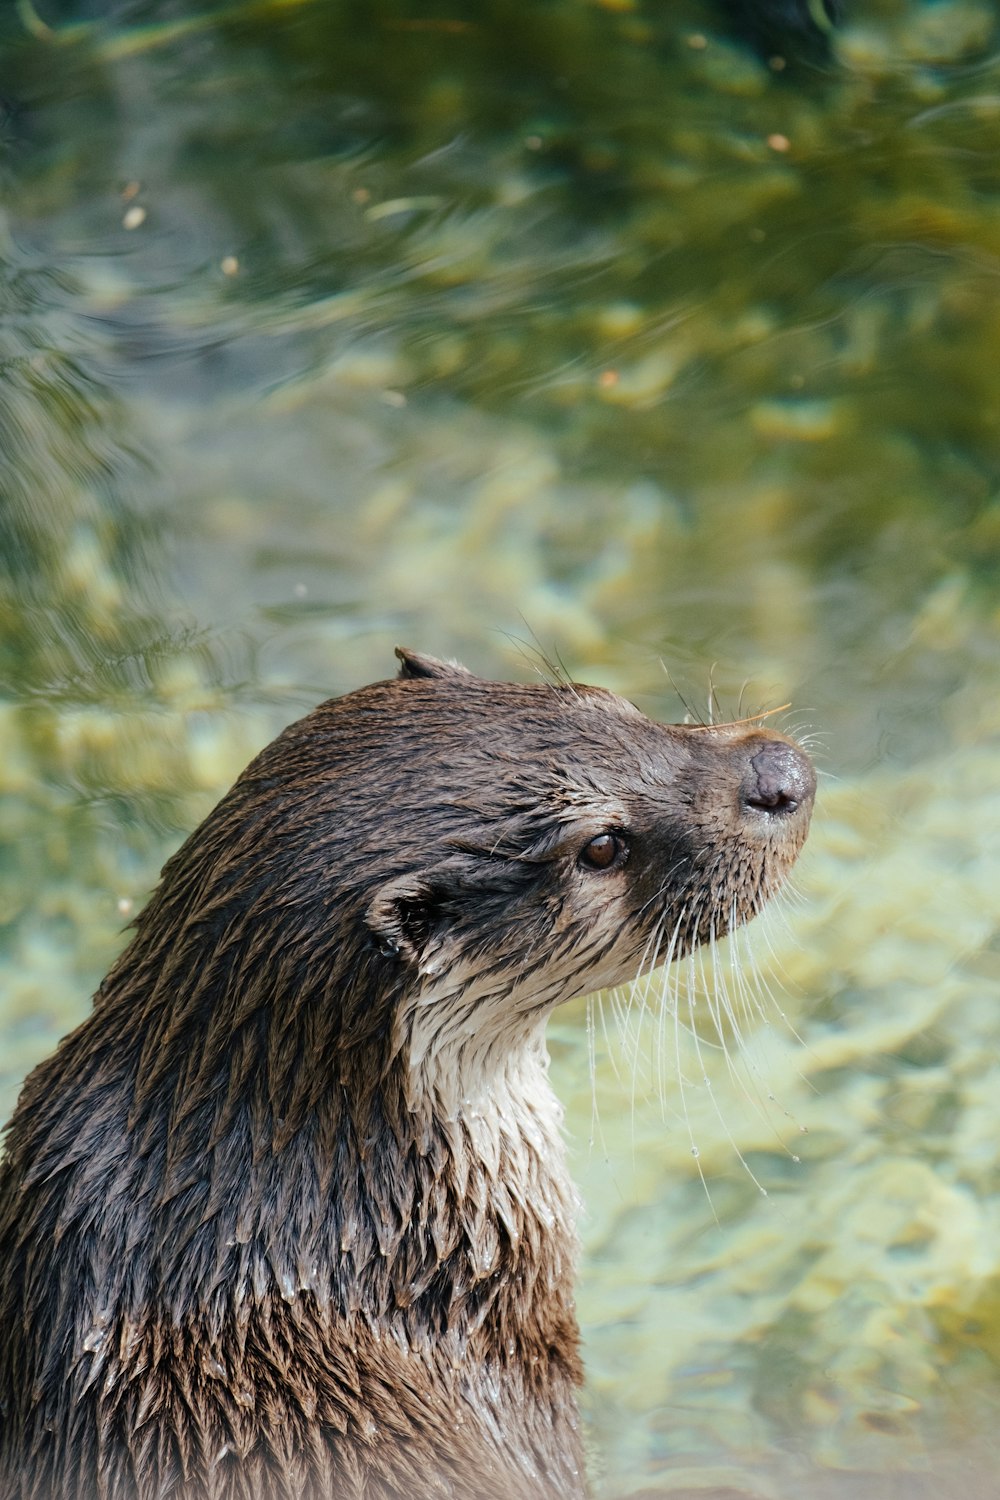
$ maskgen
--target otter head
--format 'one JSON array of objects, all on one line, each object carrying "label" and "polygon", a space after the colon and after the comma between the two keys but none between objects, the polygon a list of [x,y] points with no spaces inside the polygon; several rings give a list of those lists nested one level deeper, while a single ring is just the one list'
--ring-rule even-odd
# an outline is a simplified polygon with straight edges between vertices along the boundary
[{"label": "otter head", "polygon": [[462,1071],[498,1058],[537,1029],[554,1006],[582,993],[621,983],[751,919],[780,884],[806,837],[815,791],[815,775],[806,754],[787,737],[752,723],[723,726],[661,725],[609,691],[573,684],[514,685],[482,681],[462,668],[399,649],[402,671],[390,690],[396,724],[386,730],[391,792],[381,807],[381,854],[391,853],[397,870],[374,889],[363,915],[381,957],[403,980],[393,1024],[397,1047],[423,1068],[434,1058]]}]

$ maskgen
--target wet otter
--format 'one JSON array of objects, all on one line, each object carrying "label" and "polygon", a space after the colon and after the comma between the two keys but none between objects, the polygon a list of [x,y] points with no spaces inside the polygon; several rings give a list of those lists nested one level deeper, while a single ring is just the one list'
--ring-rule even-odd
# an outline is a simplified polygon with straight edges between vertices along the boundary
[{"label": "wet otter", "polygon": [[580,1497],[587,1493],[574,1393],[582,1375],[573,1307],[574,1209],[542,1034],[551,1008],[578,993],[619,982],[753,915],[780,881],[805,838],[815,786],[809,760],[786,738],[753,725],[706,728],[657,725],[610,692],[581,686],[490,684],[460,668],[402,651],[400,676],[323,704],[267,746],[167,866],[126,950],[99,989],[91,1016],[29,1077],[10,1128],[0,1187],[0,1496],[5,1500],[267,1500]]}]

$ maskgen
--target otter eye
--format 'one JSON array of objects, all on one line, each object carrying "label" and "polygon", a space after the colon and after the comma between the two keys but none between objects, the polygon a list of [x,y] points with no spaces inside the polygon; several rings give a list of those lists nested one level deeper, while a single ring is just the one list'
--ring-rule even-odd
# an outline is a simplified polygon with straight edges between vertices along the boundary
[{"label": "otter eye", "polygon": [[579,857],[581,863],[592,869],[605,870],[624,861],[629,848],[622,836],[616,833],[604,833],[593,838],[582,849]]}]

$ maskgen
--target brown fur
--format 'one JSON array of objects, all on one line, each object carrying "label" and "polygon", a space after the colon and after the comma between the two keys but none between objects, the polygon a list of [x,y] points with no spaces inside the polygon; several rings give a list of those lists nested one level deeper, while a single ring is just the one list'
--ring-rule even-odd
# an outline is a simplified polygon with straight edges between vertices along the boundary
[{"label": "brown fur", "polygon": [[[395,1500],[398,1496],[478,1500],[579,1499],[586,1491],[575,1398],[581,1371],[573,1303],[574,1199],[563,1160],[557,1107],[546,1081],[542,1026],[555,1003],[622,979],[756,912],[805,837],[814,785],[806,757],[780,736],[751,725],[697,731],[654,724],[610,693],[567,685],[486,684],[460,669],[403,653],[400,677],[322,705],[267,747],[171,861],[86,1021],[29,1077],[10,1128],[0,1184],[0,1500]],[[607,829],[627,840],[627,858],[609,870],[587,868],[579,851]]]}]

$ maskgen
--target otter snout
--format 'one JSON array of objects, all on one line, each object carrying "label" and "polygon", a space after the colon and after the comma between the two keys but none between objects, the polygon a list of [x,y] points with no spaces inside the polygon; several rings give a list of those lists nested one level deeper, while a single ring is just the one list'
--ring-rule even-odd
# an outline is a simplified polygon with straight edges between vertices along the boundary
[{"label": "otter snout", "polygon": [[747,747],[747,765],[741,782],[741,799],[744,807],[776,817],[788,816],[804,808],[811,808],[816,788],[815,772],[808,757],[798,746],[781,739],[754,739]]}]

